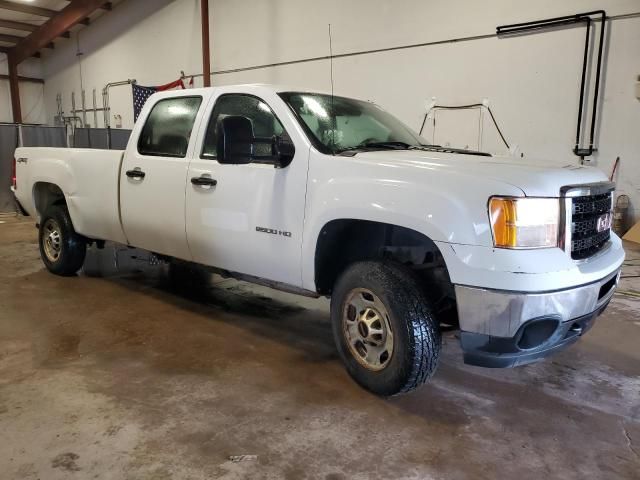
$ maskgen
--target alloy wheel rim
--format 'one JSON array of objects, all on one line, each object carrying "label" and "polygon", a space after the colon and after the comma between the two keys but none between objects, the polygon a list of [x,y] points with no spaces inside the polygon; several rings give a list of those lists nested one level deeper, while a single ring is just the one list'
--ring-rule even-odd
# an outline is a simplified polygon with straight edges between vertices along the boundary
[{"label": "alloy wheel rim", "polygon": [[55,263],[61,255],[62,245],[62,236],[59,224],[53,219],[48,219],[44,225],[43,242],[44,252],[48,260]]},{"label": "alloy wheel rim", "polygon": [[391,360],[393,353],[393,332],[390,324],[389,313],[383,303],[371,290],[360,288],[349,291],[343,306],[343,334],[352,354],[361,365],[372,371],[379,371],[385,368]]}]

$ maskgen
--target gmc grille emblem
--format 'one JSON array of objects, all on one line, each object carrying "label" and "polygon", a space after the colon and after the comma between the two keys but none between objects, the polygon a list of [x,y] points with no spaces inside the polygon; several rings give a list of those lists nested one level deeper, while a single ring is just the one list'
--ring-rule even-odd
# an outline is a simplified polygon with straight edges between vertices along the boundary
[{"label": "gmc grille emblem", "polygon": [[598,233],[608,230],[611,228],[612,216],[610,212],[609,212],[598,217],[596,224],[596,229]]}]

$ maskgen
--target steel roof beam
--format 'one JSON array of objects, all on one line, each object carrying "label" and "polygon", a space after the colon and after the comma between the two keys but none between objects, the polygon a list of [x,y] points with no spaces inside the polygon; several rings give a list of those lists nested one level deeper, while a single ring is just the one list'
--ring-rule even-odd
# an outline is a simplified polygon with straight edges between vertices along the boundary
[{"label": "steel roof beam", "polygon": [[78,23],[82,23],[88,16],[96,10],[102,8],[107,2],[103,0],[74,0],[57,14],[51,18],[37,30],[19,42],[11,52],[12,60],[17,63],[21,62],[43,48],[48,46],[54,39],[62,35]]}]

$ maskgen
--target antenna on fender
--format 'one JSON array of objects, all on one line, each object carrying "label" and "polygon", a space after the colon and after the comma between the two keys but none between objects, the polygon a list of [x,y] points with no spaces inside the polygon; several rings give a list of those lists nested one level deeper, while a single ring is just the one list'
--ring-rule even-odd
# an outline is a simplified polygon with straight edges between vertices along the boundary
[{"label": "antenna on fender", "polygon": [[334,89],[333,66],[332,36],[331,25],[329,22],[328,26],[329,46],[330,71],[331,91],[331,112],[332,124],[331,139],[332,153],[335,154],[335,137],[337,129],[337,122],[335,114],[334,103]]}]

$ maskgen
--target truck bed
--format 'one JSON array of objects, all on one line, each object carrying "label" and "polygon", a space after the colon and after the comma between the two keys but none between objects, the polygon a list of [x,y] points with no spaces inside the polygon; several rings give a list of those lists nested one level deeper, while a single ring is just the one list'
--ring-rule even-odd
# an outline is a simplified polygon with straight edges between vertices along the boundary
[{"label": "truck bed", "polygon": [[27,212],[37,218],[40,213],[37,203],[40,196],[52,194],[50,184],[57,185],[63,192],[67,200],[68,209],[76,231],[90,238],[102,239],[126,243],[120,220],[119,191],[119,177],[124,151],[117,150],[84,149],[76,148],[23,147],[17,149],[15,155],[17,180],[16,197]]}]

